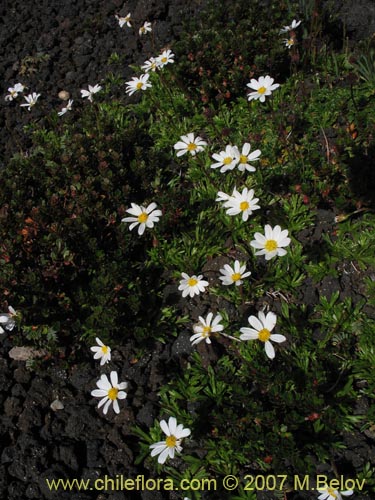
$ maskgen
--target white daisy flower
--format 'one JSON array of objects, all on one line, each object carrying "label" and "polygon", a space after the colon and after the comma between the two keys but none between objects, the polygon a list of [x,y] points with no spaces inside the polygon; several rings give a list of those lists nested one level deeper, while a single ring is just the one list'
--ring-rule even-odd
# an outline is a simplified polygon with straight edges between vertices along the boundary
[{"label": "white daisy flower", "polygon": [[174,145],[174,149],[179,152],[177,152],[177,157],[181,156],[189,152],[193,157],[197,153],[203,151],[205,146],[207,146],[207,142],[205,142],[202,138],[198,136],[195,138],[193,133],[189,133],[180,137],[181,140]]},{"label": "white daisy flower", "polygon": [[[223,206],[229,209],[225,212],[229,215],[232,216],[242,213],[242,220],[246,222],[253,211],[258,209],[261,207],[256,203],[260,200],[258,198],[254,198],[254,190],[252,189],[248,190],[246,186],[240,194],[235,187],[231,196],[226,195],[225,193],[219,192],[216,201],[224,201]],[[224,196],[227,197],[225,200]]]},{"label": "white daisy flower", "polygon": [[240,338],[242,340],[253,340],[257,339],[265,343],[265,348],[266,354],[270,359],[274,359],[275,355],[275,351],[271,341],[278,343],[284,342],[287,338],[285,336],[278,334],[271,334],[271,332],[276,325],[277,317],[273,312],[268,312],[267,315],[260,311],[257,316],[251,316],[247,319],[249,323],[253,328],[244,327],[240,329],[241,333]]},{"label": "white daisy flower", "polygon": [[9,95],[5,96],[5,100],[8,101],[12,101],[13,99],[17,98],[19,93],[22,93],[25,87],[23,84],[19,83],[18,83],[13,86],[15,87],[9,87],[8,89]]},{"label": "white daisy flower", "polygon": [[64,106],[59,113],[58,111],[58,115],[61,116],[65,114],[66,112],[71,111],[73,102],[74,102],[73,100],[69,99],[68,103],[65,108]]},{"label": "white daisy flower", "polygon": [[127,382],[118,383],[118,375],[116,371],[111,371],[110,376],[110,382],[106,374],[102,374],[100,379],[96,383],[98,389],[92,390],[91,395],[95,397],[102,398],[99,402],[98,409],[104,405],[103,412],[106,416],[109,406],[113,403],[113,408],[116,414],[120,413],[120,409],[119,407],[118,400],[124,399],[127,397],[127,393],[123,390],[127,388],[128,384]]},{"label": "white daisy flower", "polygon": [[342,491],[340,492],[330,487],[328,487],[324,489],[318,489],[318,492],[322,494],[318,497],[318,500],[342,500],[342,496],[350,496],[354,494],[353,490]]},{"label": "white daisy flower", "polygon": [[5,330],[12,331],[14,327],[16,324],[15,317],[17,313],[12,306],[8,306],[8,313],[0,313],[0,334],[3,334]]},{"label": "white daisy flower", "polygon": [[129,96],[140,90],[145,90],[150,87],[152,87],[151,83],[148,82],[149,77],[149,73],[147,73],[142,75],[138,78],[139,77],[132,77],[132,80],[126,82],[127,87],[125,92],[129,94]]},{"label": "white daisy flower", "polygon": [[190,276],[185,273],[181,273],[183,279],[181,280],[179,285],[178,290],[182,291],[182,297],[190,296],[191,297],[205,291],[205,288],[209,285],[208,281],[202,280],[203,275],[195,276],[197,275]]},{"label": "white daisy flower", "polygon": [[236,153],[235,148],[230,145],[226,145],[225,151],[221,151],[219,154],[216,153],[211,156],[217,163],[212,164],[210,168],[217,168],[221,167],[220,170],[221,173],[234,169],[239,161],[239,157]]},{"label": "white daisy flower", "polygon": [[145,61],[145,63],[141,66],[141,70],[142,68],[147,74],[150,70],[151,71],[155,72],[158,68],[158,63],[156,58],[152,57],[149,60]]},{"label": "white daisy flower", "polygon": [[259,99],[261,103],[264,102],[266,96],[270,96],[274,90],[278,88],[281,84],[274,84],[274,79],[267,75],[266,77],[262,76],[257,80],[252,78],[250,82],[246,86],[255,91],[248,93],[248,100],[255,100]]},{"label": "white daisy flower", "polygon": [[280,33],[285,33],[289,31],[291,31],[295,29],[300,25],[302,21],[299,21],[293,20],[290,26],[284,26],[284,27],[280,29]]},{"label": "white daisy flower", "polygon": [[250,153],[251,149],[250,143],[244,143],[240,154],[238,147],[234,146],[234,150],[235,156],[237,160],[237,167],[239,171],[243,172],[246,170],[250,172],[256,171],[256,169],[252,164],[251,166],[249,162],[258,161],[261,154],[261,150],[257,149]]},{"label": "white daisy flower", "polygon": [[286,250],[281,247],[286,247],[290,244],[291,240],[288,236],[288,230],[281,230],[281,226],[277,225],[273,228],[267,224],[264,229],[265,231],[264,235],[258,232],[254,234],[255,239],[250,242],[251,246],[256,249],[255,255],[265,255],[265,259],[269,260],[276,256],[283,256],[287,254]]},{"label": "white daisy flower", "polygon": [[139,35],[141,36],[147,33],[152,31],[151,23],[146,21],[142,24],[144,25],[139,28]]},{"label": "white daisy flower", "polygon": [[97,337],[96,336],[96,341],[98,345],[96,346],[91,347],[90,350],[95,353],[94,358],[95,359],[101,359],[100,364],[101,366],[107,363],[111,360],[111,348],[108,346],[104,345],[104,343]]},{"label": "white daisy flower", "polygon": [[80,90],[82,98],[86,98],[86,96],[91,103],[93,99],[93,95],[99,92],[103,88],[99,85],[97,84],[94,86],[88,85],[89,90],[83,90],[85,89]]},{"label": "white daisy flower", "polygon": [[154,223],[159,221],[159,219],[162,214],[162,210],[156,210],[157,204],[153,202],[145,208],[134,203],[131,203],[131,207],[125,211],[132,215],[132,217],[127,217],[122,219],[121,222],[130,222],[129,230],[131,230],[139,224],[138,232],[139,236],[143,234],[146,228],[154,228]]},{"label": "white daisy flower", "polygon": [[293,38],[287,38],[289,39],[284,39],[283,42],[285,46],[289,49],[295,44],[295,39]]},{"label": "white daisy flower", "polygon": [[170,417],[168,423],[164,420],[160,421],[160,427],[167,437],[164,441],[160,441],[151,445],[150,446],[152,458],[153,457],[159,454],[158,463],[163,464],[169,456],[173,460],[176,450],[179,454],[182,450],[181,443],[182,439],[190,435],[191,433],[190,429],[184,428],[182,424],[177,425],[177,421],[175,417]]},{"label": "white daisy flower", "polygon": [[157,62],[159,67],[161,68],[168,64],[173,63],[174,63],[174,59],[173,59],[175,56],[169,48],[168,50],[164,50],[157,58]]},{"label": "white daisy flower", "polygon": [[124,17],[120,17],[122,16],[115,15],[115,17],[117,20],[119,24],[120,28],[122,28],[125,24],[129,27],[131,27],[131,14],[129,13]]},{"label": "white daisy flower", "polygon": [[220,269],[220,273],[223,275],[218,278],[222,281],[222,285],[228,286],[234,284],[239,287],[243,282],[243,279],[251,275],[251,272],[249,271],[246,272],[246,266],[245,264],[241,266],[240,261],[236,260],[233,267],[232,267],[227,264],[224,265],[224,268]]},{"label": "white daisy flower", "polygon": [[193,326],[195,334],[190,337],[190,342],[191,340],[193,346],[204,340],[207,344],[211,343],[210,337],[212,333],[221,332],[225,327],[219,323],[222,319],[222,315],[218,314],[213,319],[213,312],[209,312],[205,320],[203,317],[199,316],[199,323]]},{"label": "white daisy flower", "polygon": [[32,106],[33,107],[36,103],[41,94],[38,94],[34,92],[34,93],[27,95],[29,96],[24,96],[24,97],[27,102],[20,105],[22,107],[27,107],[30,112]]}]

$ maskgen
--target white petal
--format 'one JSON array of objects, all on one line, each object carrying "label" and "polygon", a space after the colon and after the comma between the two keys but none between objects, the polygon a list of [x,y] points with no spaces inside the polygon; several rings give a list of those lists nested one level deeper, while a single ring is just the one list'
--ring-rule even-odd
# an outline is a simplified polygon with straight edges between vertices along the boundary
[{"label": "white petal", "polygon": [[160,421],[160,426],[163,432],[168,436],[172,435],[171,434],[169,427],[166,421],[165,420],[161,420],[163,421]]},{"label": "white petal", "polygon": [[110,375],[110,379],[113,387],[117,387],[118,383],[118,375],[116,371],[111,371]]},{"label": "white petal", "polygon": [[286,337],[284,335],[278,334],[273,334],[270,336],[270,340],[277,343],[281,343],[285,341],[286,341]]},{"label": "white petal", "polygon": [[271,343],[272,342],[266,341],[265,344],[265,350],[267,355],[270,359],[274,359],[275,355],[275,351]]},{"label": "white petal", "polygon": [[167,446],[160,454],[158,458],[158,463],[163,464],[164,464],[169,454],[169,449]]}]

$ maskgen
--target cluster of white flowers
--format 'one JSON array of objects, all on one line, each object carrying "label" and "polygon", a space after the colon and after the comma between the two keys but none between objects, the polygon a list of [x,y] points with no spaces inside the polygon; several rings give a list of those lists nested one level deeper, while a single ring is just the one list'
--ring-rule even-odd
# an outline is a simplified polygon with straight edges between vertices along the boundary
[{"label": "cluster of white flowers", "polygon": [[283,39],[283,42],[285,46],[289,49],[295,45],[296,43],[296,39],[294,31],[301,23],[301,21],[293,20],[291,24],[280,29],[280,34],[285,33],[289,33],[289,34],[288,38]]},{"label": "cluster of white flowers", "polygon": [[[128,28],[132,27],[132,22],[131,13],[129,13],[125,16],[114,15],[117,21],[121,29],[125,26],[130,27]],[[150,22],[146,21],[145,21],[141,27],[139,28],[138,32],[140,36],[144,35],[152,31],[152,26]]]},{"label": "cluster of white flowers", "polygon": [[152,57],[146,61],[141,67],[146,73],[151,72],[149,71],[155,72],[155,71],[164,67],[168,64],[174,63],[174,59],[175,55],[170,49],[165,49],[160,55],[156,57]]},{"label": "cluster of white flowers", "polygon": [[216,153],[211,156],[217,162],[211,165],[212,169],[220,168],[220,172],[223,173],[232,170],[236,167],[242,172],[246,171],[253,172],[257,170],[250,162],[258,161],[262,152],[258,149],[252,152],[250,143],[244,143],[240,152],[237,146],[227,145],[224,151],[222,151],[218,154]]},{"label": "cluster of white flowers", "polygon": [[[127,382],[118,383],[118,375],[116,371],[111,371],[109,380],[106,374],[101,375],[100,379],[96,382],[97,388],[91,391],[91,395],[100,399],[98,404],[98,408],[103,407],[103,413],[106,415],[111,404],[113,405],[113,409],[116,414],[120,413],[120,409],[118,401],[127,397],[127,393],[123,390],[129,386]],[[97,345],[90,348],[94,355],[95,360],[100,359],[100,366],[102,366],[111,360],[111,348],[103,343],[97,336],[96,338]]]}]

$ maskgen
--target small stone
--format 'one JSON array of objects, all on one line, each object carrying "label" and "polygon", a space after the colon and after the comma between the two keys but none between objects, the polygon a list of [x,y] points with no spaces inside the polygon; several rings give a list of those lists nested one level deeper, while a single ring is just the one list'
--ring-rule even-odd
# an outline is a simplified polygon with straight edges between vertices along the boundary
[{"label": "small stone", "polygon": [[58,97],[63,101],[66,101],[70,99],[70,93],[64,90],[62,90],[58,93]]},{"label": "small stone", "polygon": [[64,405],[63,404],[59,399],[55,399],[51,404],[50,407],[52,410],[56,412],[56,411],[64,409]]},{"label": "small stone", "polygon": [[8,353],[10,358],[19,361],[26,361],[30,359],[39,358],[45,356],[47,353],[47,351],[42,349],[38,350],[31,347],[21,346],[19,347],[13,347]]}]

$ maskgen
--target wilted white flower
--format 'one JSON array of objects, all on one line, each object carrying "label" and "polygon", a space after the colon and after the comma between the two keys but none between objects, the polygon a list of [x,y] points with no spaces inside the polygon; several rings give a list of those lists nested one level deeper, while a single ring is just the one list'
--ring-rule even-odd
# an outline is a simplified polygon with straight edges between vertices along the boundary
[{"label": "wilted white flower", "polygon": [[40,96],[40,94],[38,94],[34,92],[34,93],[27,95],[29,96],[24,96],[24,97],[27,102],[20,105],[22,107],[27,107],[30,112],[32,106],[33,107],[36,103],[38,99]]},{"label": "wilted white flower", "polygon": [[5,100],[7,101],[11,101],[19,96],[18,95],[18,94],[23,92],[24,88],[25,88],[23,84],[19,83],[18,83],[13,86],[15,87],[9,87],[8,89],[9,95],[5,96]]},{"label": "wilted white flower", "polygon": [[293,20],[290,26],[284,26],[284,27],[280,29],[280,33],[285,33],[289,31],[291,31],[295,29],[300,25],[302,21],[299,21]]},{"label": "wilted white flower", "polygon": [[353,490],[342,491],[340,492],[330,487],[326,487],[325,489],[318,489],[318,492],[321,493],[319,497],[318,496],[318,500],[342,500],[342,496],[350,496],[354,494]]},{"label": "wilted white flower", "polygon": [[120,28],[122,28],[125,24],[129,27],[131,27],[131,14],[129,13],[124,17],[120,17],[122,16],[115,15],[115,17],[117,20],[119,24]]},{"label": "wilted white flower", "polygon": [[131,222],[129,229],[130,231],[139,224],[138,232],[139,236],[143,234],[146,228],[154,228],[154,223],[159,221],[159,219],[162,214],[161,210],[156,210],[157,205],[154,201],[145,208],[134,203],[131,203],[131,207],[125,211],[132,215],[132,217],[127,217],[122,219],[121,222]]},{"label": "wilted white flower", "polygon": [[205,320],[203,317],[199,316],[199,323],[193,326],[195,334],[190,337],[190,342],[191,340],[193,346],[204,340],[209,344],[211,343],[210,337],[212,333],[221,332],[225,327],[219,323],[222,319],[222,315],[218,314],[213,319],[213,312],[209,312]]},{"label": "wilted white flower", "polygon": [[73,102],[74,102],[73,100],[69,99],[68,103],[65,108],[64,106],[59,113],[58,111],[58,115],[61,116],[65,114],[66,112],[71,111]]},{"label": "wilted white flower", "polygon": [[174,148],[177,152],[178,157],[183,155],[188,152],[194,157],[197,153],[203,151],[205,146],[207,146],[207,144],[202,138],[198,136],[195,138],[193,133],[189,133],[180,137],[181,141],[174,144]]},{"label": "wilted white flower", "polygon": [[217,168],[221,167],[220,170],[221,173],[234,169],[239,161],[239,157],[236,153],[235,148],[230,145],[226,145],[225,151],[222,151],[218,154],[216,153],[211,156],[218,163],[211,164],[211,168]]},{"label": "wilted white flower", "polygon": [[222,192],[218,192],[218,197],[217,195],[216,201],[224,201],[223,206],[228,209],[226,212],[228,215],[233,216],[242,213],[242,220],[247,221],[249,216],[255,210],[259,209],[261,207],[256,203],[260,200],[258,198],[254,198],[254,190],[252,189],[248,190],[246,186],[240,194],[235,187],[231,196],[229,196]]},{"label": "wilted white flower", "polygon": [[287,254],[286,250],[281,247],[286,247],[290,244],[291,240],[288,236],[288,230],[281,230],[281,226],[277,225],[273,228],[267,224],[264,229],[266,233],[263,235],[258,232],[254,234],[255,240],[250,241],[250,244],[253,248],[258,249],[255,253],[255,255],[265,255],[265,259],[269,260],[276,256],[283,256]]},{"label": "wilted white flower", "polygon": [[182,280],[180,280],[180,284],[178,290],[182,291],[182,297],[186,297],[188,295],[191,297],[205,291],[205,288],[209,285],[208,281],[202,280],[203,275],[195,276],[197,275],[190,276],[185,273],[182,273]]},{"label": "wilted white flower", "polygon": [[173,59],[175,56],[169,48],[168,50],[164,50],[157,58],[157,63],[160,68],[161,68],[168,64],[173,63],[174,63],[174,59]]},{"label": "wilted white flower", "polygon": [[145,90],[150,87],[152,87],[151,83],[148,82],[148,80],[150,75],[147,73],[142,75],[138,78],[139,77],[132,77],[132,80],[126,82],[127,87],[125,92],[129,94],[129,96],[140,90]]},{"label": "wilted white flower", "polygon": [[158,68],[158,63],[156,58],[152,57],[149,60],[145,61],[145,63],[141,66],[141,70],[142,68],[147,74],[150,70],[151,71],[155,72]]},{"label": "wilted white flower", "polygon": [[101,366],[107,363],[111,360],[111,348],[108,346],[104,345],[104,343],[97,337],[96,336],[96,341],[98,345],[90,348],[91,352],[95,352],[94,359],[101,359],[100,364]]},{"label": "wilted white flower", "polygon": [[241,265],[237,259],[234,263],[234,267],[232,267],[227,264],[224,265],[224,268],[220,269],[220,273],[223,275],[218,278],[222,281],[222,284],[228,286],[234,284],[239,287],[243,282],[243,279],[251,275],[251,272],[249,271],[246,272],[246,265]]},{"label": "wilted white flower", "polygon": [[160,426],[162,430],[167,437],[164,441],[160,441],[151,445],[150,446],[152,457],[159,455],[157,463],[164,464],[168,457],[173,459],[175,455],[176,450],[179,454],[182,450],[181,443],[182,439],[190,435],[191,433],[190,429],[184,428],[182,424],[177,425],[177,421],[175,417],[170,417],[168,423],[164,420],[160,421]]},{"label": "wilted white flower", "polygon": [[12,306],[8,306],[8,313],[0,313],[0,334],[4,333],[4,328],[6,329],[5,330],[12,331],[14,327],[16,324],[15,318],[17,315],[17,313]]},{"label": "wilted white flower", "polygon": [[93,99],[93,95],[99,92],[102,88],[100,85],[96,84],[95,86],[88,85],[89,90],[85,90],[83,89],[80,91],[81,93],[82,98],[86,98],[86,96],[91,103]]},{"label": "wilted white flower", "polygon": [[143,25],[139,29],[139,35],[141,36],[147,33],[152,31],[151,23],[146,21],[145,21]]},{"label": "wilted white flower", "polygon": [[289,39],[284,39],[283,41],[285,46],[289,49],[295,44],[295,39],[293,38],[287,38]]},{"label": "wilted white flower", "polygon": [[252,78],[250,82],[246,86],[255,91],[248,94],[248,100],[255,100],[259,99],[261,103],[264,102],[266,96],[270,96],[274,90],[278,88],[281,84],[274,84],[274,79],[267,75],[266,77],[262,76],[257,80]]},{"label": "wilted white flower", "polygon": [[102,398],[99,402],[98,409],[104,405],[103,412],[106,415],[110,405],[113,404],[114,411],[118,414],[120,411],[118,400],[124,399],[127,397],[127,393],[122,390],[127,389],[128,383],[126,382],[118,383],[118,375],[116,371],[111,371],[110,376],[110,382],[106,374],[102,374],[100,379],[97,381],[97,385],[98,389],[92,390],[91,395],[95,397]]},{"label": "wilted white flower", "polygon": [[284,342],[287,338],[285,336],[278,334],[270,334],[276,324],[277,318],[273,312],[268,312],[266,316],[263,312],[259,312],[258,317],[254,316],[249,316],[248,321],[252,328],[244,327],[240,329],[241,333],[240,338],[242,340],[253,340],[257,339],[265,343],[265,350],[267,355],[270,359],[274,359],[275,355],[275,351],[271,341],[278,343]]},{"label": "wilted white flower", "polygon": [[256,171],[256,169],[252,164],[251,166],[249,162],[258,161],[261,154],[261,151],[258,149],[250,153],[251,149],[250,143],[244,143],[242,147],[241,153],[237,147],[238,146],[234,146],[234,150],[235,156],[237,160],[237,167],[239,171],[243,172],[246,170],[250,172]]}]

